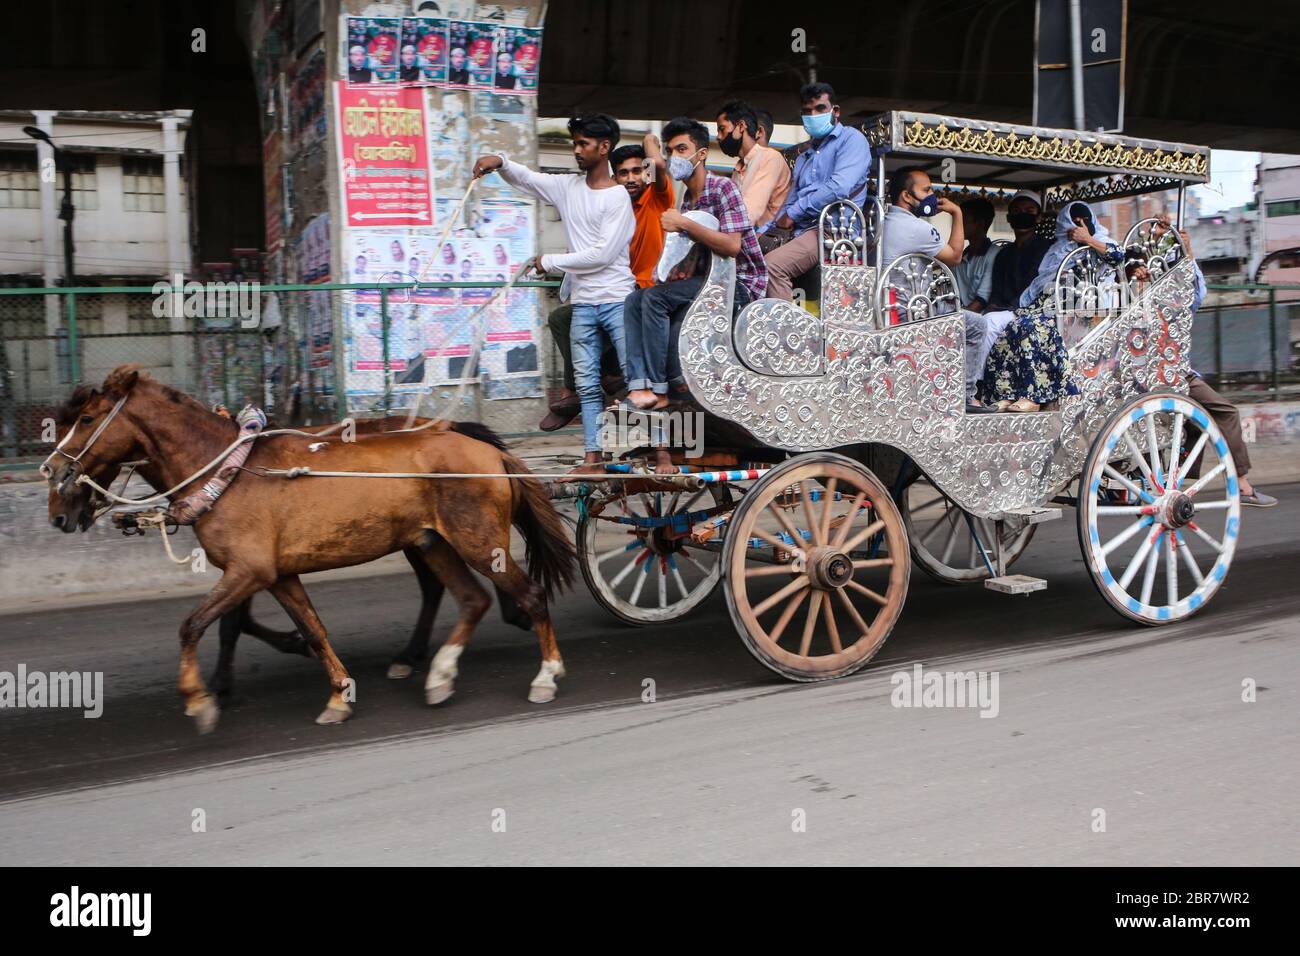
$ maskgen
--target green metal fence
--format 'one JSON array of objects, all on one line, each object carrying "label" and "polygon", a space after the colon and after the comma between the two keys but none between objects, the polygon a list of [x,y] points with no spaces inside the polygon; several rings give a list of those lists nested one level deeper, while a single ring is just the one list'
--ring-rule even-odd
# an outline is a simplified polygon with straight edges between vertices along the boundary
[{"label": "green metal fence", "polygon": [[[250,285],[241,293],[217,282],[175,291],[169,287],[0,288],[0,466],[48,454],[48,421],[77,384],[101,382],[112,368],[130,362],[209,405],[259,404],[279,421],[294,424],[334,421],[349,414],[367,416],[405,411],[423,396],[422,410],[482,421],[508,436],[534,432],[559,374],[544,322],[557,282],[521,282],[493,298],[506,282],[470,282],[288,285]],[[481,333],[489,339],[476,365],[468,367],[471,338]],[[484,303],[473,329],[465,322]],[[472,377],[467,387],[458,387],[462,376]],[[255,301],[253,312],[239,310]]]},{"label": "green metal fence", "polygon": [[[158,287],[0,288],[0,466],[44,457],[48,452],[45,423],[77,384],[99,382],[116,366],[131,362],[207,404],[237,409],[247,402],[260,405],[279,421],[292,424],[334,421],[348,414],[375,415],[405,411],[424,392],[423,411],[485,422],[507,436],[532,435],[563,372],[545,326],[557,282],[517,283],[494,307],[500,360],[494,368],[479,364],[472,388],[455,387],[465,368],[469,328],[457,325],[502,286],[503,282],[275,285],[258,286],[258,320],[247,327],[238,315],[187,314],[175,301],[160,310]],[[1213,285],[1194,322],[1191,364],[1217,389],[1240,400],[1300,399],[1300,377],[1295,344],[1300,338],[1300,285]],[[430,342],[431,331],[447,341]]]}]

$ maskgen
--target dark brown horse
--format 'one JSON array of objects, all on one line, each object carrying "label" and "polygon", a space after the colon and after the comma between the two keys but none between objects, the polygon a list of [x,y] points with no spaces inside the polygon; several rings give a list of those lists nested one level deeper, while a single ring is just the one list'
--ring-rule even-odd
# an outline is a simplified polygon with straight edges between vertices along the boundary
[{"label": "dark brown horse", "polygon": [[[516,600],[535,625],[543,663],[529,690],[530,701],[551,701],[563,669],[548,611],[548,598],[572,581],[574,547],[544,488],[515,457],[459,433],[432,429],[355,437],[355,441],[311,440],[317,436],[273,435],[257,440],[239,477],[194,527],[208,562],[224,571],[221,580],[182,624],[179,687],[187,713],[204,733],[216,725],[220,709],[198,673],[197,644],[208,625],[264,589],[272,592],[330,675],[331,695],[319,723],[338,723],[350,716],[355,686],[337,657],[299,579],[301,574],[364,563],[399,550],[417,548],[429,570],[456,598],[461,616],[434,659],[426,685],[426,700],[437,704],[451,695],[458,656],[491,601],[469,569],[485,574]],[[130,367],[121,367],[82,403],[72,432],[47,462],[52,497],[74,487],[82,474],[94,474],[125,461],[148,458],[165,488],[188,482],[173,498],[200,488],[207,477],[190,478],[220,456],[240,434],[237,425]],[[306,466],[315,471],[499,476],[432,479],[413,477],[285,477],[282,472]],[[527,574],[509,554],[511,524],[525,537]]]},{"label": "dark brown horse", "polygon": [[[295,630],[277,630],[261,624],[251,613],[252,598],[235,610],[222,616],[219,623],[219,655],[208,689],[222,698],[232,693],[234,684],[233,669],[234,654],[240,634],[249,634],[282,653],[311,656],[306,638]],[[403,553],[414,572],[421,592],[421,606],[415,626],[405,647],[391,660],[387,675],[390,679],[407,679],[418,665],[426,660],[435,618],[445,589],[439,580],[432,574],[418,549],[404,549]],[[49,496],[50,523],[64,532],[87,531],[97,510],[107,503],[87,485],[71,485],[59,496]],[[57,439],[61,441],[76,420],[79,411],[95,390],[90,386],[79,386],[56,414]],[[497,434],[478,422],[444,422],[431,426],[458,432],[502,451],[508,450]],[[503,620],[526,631],[532,629],[532,621],[509,594],[494,585]],[[406,417],[391,416],[379,419],[354,421],[356,434],[376,434],[407,427]],[[157,492],[166,488],[151,461],[143,461],[135,471]],[[89,476],[102,487],[110,487],[121,471],[115,464]],[[304,426],[299,430],[315,433],[339,431],[339,426],[329,425]],[[424,425],[429,419],[417,419],[413,424]]]}]

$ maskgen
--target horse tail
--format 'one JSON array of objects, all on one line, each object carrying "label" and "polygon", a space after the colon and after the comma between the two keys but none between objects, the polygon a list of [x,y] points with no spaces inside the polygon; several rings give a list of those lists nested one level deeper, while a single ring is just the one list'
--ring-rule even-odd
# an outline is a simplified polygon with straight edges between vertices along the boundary
[{"label": "horse tail", "polygon": [[481,423],[469,421],[465,422],[458,422],[454,421],[449,423],[451,430],[473,439],[490,445],[496,449],[503,452],[508,450],[504,441],[497,433],[487,426]]},{"label": "horse tail", "polygon": [[[514,504],[513,524],[521,532],[526,546],[525,557],[529,575],[542,586],[548,599],[571,585],[574,577],[576,558],[574,541],[563,518],[553,505],[546,489],[538,478],[511,479]],[[502,454],[502,463],[505,473],[513,475],[532,475],[525,464],[510,454]]]}]

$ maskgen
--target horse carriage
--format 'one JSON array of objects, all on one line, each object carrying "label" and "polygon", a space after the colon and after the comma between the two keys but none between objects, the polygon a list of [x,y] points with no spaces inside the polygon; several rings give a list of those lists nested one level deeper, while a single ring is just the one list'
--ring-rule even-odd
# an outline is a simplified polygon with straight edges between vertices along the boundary
[{"label": "horse carriage", "polygon": [[[677,347],[683,374],[707,423],[703,455],[672,454],[683,474],[665,479],[644,467],[643,448],[612,446],[623,459],[607,467],[625,479],[594,483],[580,492],[578,546],[581,571],[597,601],[625,622],[650,625],[683,617],[721,585],[736,629],[757,660],[791,680],[814,681],[854,673],[879,650],[902,612],[913,560],[941,583],[979,582],[997,591],[1027,594],[1046,582],[1007,571],[1025,552],[1038,525],[1074,507],[1084,566],[1104,600],[1124,617],[1151,626],[1182,620],[1202,608],[1222,585],[1240,529],[1237,476],[1227,445],[1205,409],[1185,395],[1196,275],[1176,230],[1156,218],[1137,222],[1123,239],[1128,266],[1112,266],[1082,245],[1059,264],[1050,306],[1070,355],[1073,388],[1054,410],[973,416],[965,411],[963,314],[956,280],[947,266],[923,254],[881,262],[882,206],[875,198],[862,208],[844,200],[824,210],[819,225],[821,292],[819,316],[786,300],[758,299],[733,316],[735,260],[713,257],[705,284],[685,315]],[[1044,229],[1063,205],[1176,189],[1180,225],[1186,185],[1207,182],[1209,151],[1202,147],[897,111],[880,114],[863,126],[876,156],[875,197],[882,197],[888,172],[904,164],[928,168],[940,193],[997,197],[1025,188],[1041,191]]]}]

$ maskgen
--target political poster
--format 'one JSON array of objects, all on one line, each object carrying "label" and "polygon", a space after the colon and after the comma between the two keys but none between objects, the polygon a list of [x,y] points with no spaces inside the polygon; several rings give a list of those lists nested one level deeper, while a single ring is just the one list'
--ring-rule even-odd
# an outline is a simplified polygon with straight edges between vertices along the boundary
[{"label": "political poster", "polygon": [[424,93],[421,89],[396,89],[382,91],[349,87],[340,80],[336,91],[338,142],[343,190],[344,224],[348,227],[372,228],[378,226],[433,225],[433,192]]},{"label": "political poster", "polygon": [[399,81],[399,51],[402,27],[402,18],[374,17],[346,17],[346,82],[350,85],[397,85]]}]

